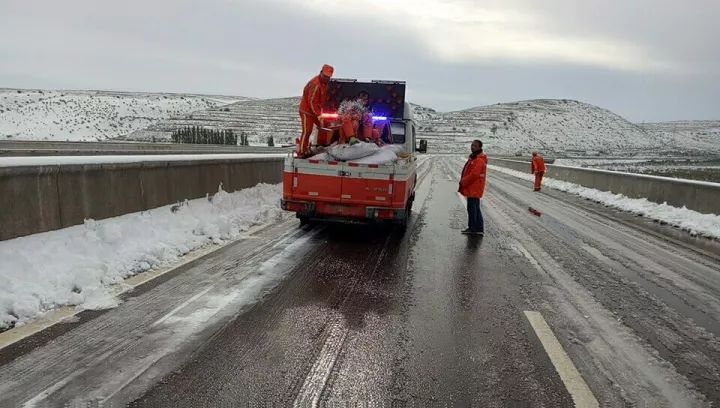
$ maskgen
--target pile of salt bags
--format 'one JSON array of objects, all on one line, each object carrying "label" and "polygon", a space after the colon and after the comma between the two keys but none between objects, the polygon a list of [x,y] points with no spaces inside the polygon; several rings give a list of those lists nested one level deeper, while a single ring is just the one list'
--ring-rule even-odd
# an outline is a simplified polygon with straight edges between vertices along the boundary
[{"label": "pile of salt bags", "polygon": [[347,144],[339,144],[331,146],[327,149],[327,153],[335,159],[342,161],[354,161],[374,154],[380,151],[380,147],[373,143],[359,142],[353,145]]}]

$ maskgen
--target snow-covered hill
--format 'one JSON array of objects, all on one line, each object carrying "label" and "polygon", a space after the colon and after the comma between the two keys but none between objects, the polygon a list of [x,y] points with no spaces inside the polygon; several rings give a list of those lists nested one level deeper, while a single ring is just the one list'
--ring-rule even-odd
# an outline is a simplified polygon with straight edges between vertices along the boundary
[{"label": "snow-covered hill", "polygon": [[712,121],[706,121],[699,120],[695,121],[681,121],[657,123],[645,123],[640,126],[647,131],[661,136],[673,140],[675,145],[690,149],[720,153],[720,120]]},{"label": "snow-covered hill", "polygon": [[419,134],[429,140],[429,148],[434,151],[468,151],[468,141],[477,138],[484,142],[485,150],[494,154],[526,154],[535,149],[551,154],[564,154],[602,152],[617,154],[630,153],[649,149],[666,148],[668,138],[648,131],[607,110],[585,103],[569,100],[531,100],[483,106],[449,113],[435,113],[421,107],[414,108],[421,118]]},{"label": "snow-covered hill", "polygon": [[113,138],[147,127],[160,120],[198,110],[212,108],[248,98],[225,96],[117,92],[99,91],[59,91],[0,89],[0,139],[27,140],[87,140],[92,141]]},{"label": "snow-covered hill", "polygon": [[[252,144],[264,144],[271,135],[276,143],[293,143],[299,132],[300,123],[297,115],[298,97],[293,97],[262,100],[243,97],[86,91],[0,90],[0,139],[101,140],[112,138],[143,141],[169,140],[173,130],[188,126],[199,126],[216,129],[232,129],[238,135],[245,133]],[[720,154],[720,121],[694,121],[636,125],[605,109],[573,100],[531,100],[478,107],[460,111],[441,113],[425,106],[412,105],[418,127],[418,138],[428,139],[430,152],[467,152],[469,141],[480,138],[489,153],[506,155],[525,154],[537,149],[554,156],[570,156],[603,153],[619,156],[669,152],[676,154],[680,152]]]},{"label": "snow-covered hill", "polygon": [[[441,113],[427,107],[412,104],[418,128],[418,138],[427,138],[431,152],[467,152],[468,142],[476,138],[482,139],[488,152],[511,155],[518,153],[526,154],[535,148],[550,154],[582,154],[597,152],[605,152],[622,155],[661,149],[670,150],[674,139],[642,128],[607,110],[576,101],[562,100],[532,100],[479,107],[461,111]],[[252,143],[264,143],[268,136],[273,136],[276,143],[293,143],[300,131],[297,113],[298,97],[288,98],[243,101],[222,107],[204,110],[159,122],[142,131],[135,132],[126,137],[132,140],[169,139],[172,130],[187,126],[200,126],[217,129],[231,129],[238,134],[246,133]]]},{"label": "snow-covered hill", "polygon": [[251,143],[256,144],[266,143],[269,136],[274,138],[275,143],[291,144],[300,133],[300,124],[298,114],[299,97],[284,98],[257,100],[248,100],[234,103],[229,105],[197,111],[158,122],[145,129],[131,133],[122,139],[142,141],[153,139],[157,141],[162,140],[170,140],[171,133],[177,129],[189,126],[198,126],[214,129],[232,130],[238,135],[245,133]]}]

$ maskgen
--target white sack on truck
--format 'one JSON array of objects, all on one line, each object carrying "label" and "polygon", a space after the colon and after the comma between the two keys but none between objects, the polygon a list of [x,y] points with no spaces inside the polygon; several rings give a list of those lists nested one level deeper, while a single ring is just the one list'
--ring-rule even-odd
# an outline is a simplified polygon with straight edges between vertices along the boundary
[{"label": "white sack on truck", "polygon": [[309,160],[313,160],[328,161],[333,159],[327,152],[324,152],[317,154],[309,158]]},{"label": "white sack on truck", "polygon": [[360,142],[354,145],[344,144],[335,145],[328,148],[327,151],[331,156],[338,160],[345,161],[354,160],[369,156],[379,151],[380,147],[373,143]]},{"label": "white sack on truck", "polygon": [[405,152],[404,146],[400,144],[387,144],[382,146],[381,145],[381,149],[387,149],[393,151],[394,153],[399,155],[401,153]]},{"label": "white sack on truck", "polygon": [[351,160],[351,162],[363,164],[377,164],[381,165],[393,163],[398,157],[392,149],[381,149],[372,155],[359,159]]}]

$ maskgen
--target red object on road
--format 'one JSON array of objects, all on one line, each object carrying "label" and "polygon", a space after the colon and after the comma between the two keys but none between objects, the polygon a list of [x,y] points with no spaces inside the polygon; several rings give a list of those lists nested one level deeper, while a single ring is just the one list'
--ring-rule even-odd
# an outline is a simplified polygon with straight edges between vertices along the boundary
[{"label": "red object on road", "polygon": [[532,207],[529,207],[529,212],[536,216],[540,217],[542,214],[541,212],[537,210]]}]

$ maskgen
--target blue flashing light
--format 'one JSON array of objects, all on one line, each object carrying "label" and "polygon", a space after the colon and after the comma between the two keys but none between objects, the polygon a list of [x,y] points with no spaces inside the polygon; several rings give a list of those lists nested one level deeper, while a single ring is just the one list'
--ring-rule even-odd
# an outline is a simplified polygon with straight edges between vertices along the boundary
[{"label": "blue flashing light", "polygon": [[387,117],[385,116],[372,116],[372,119],[376,121],[383,121],[387,120]]}]

